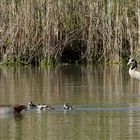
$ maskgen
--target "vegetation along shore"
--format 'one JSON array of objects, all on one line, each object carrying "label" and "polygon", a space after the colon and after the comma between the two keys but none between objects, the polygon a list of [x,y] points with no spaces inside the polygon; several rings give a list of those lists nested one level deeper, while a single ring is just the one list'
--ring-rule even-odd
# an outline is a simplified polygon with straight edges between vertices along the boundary
[{"label": "vegetation along shore", "polygon": [[127,59],[130,55],[140,57],[140,0],[0,0],[0,64],[13,64],[17,63],[26,64],[39,64],[44,63],[48,64],[57,63],[79,63],[81,62],[86,63],[99,62],[106,62],[111,61],[118,62]]}]

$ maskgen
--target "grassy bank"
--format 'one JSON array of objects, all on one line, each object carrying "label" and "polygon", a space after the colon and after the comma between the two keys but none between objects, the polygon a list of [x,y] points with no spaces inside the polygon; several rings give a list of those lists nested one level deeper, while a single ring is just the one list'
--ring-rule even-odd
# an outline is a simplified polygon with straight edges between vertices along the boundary
[{"label": "grassy bank", "polygon": [[106,61],[118,61],[126,58],[130,55],[134,55],[139,56],[140,52],[140,8],[140,4],[139,0],[69,0],[1,0],[0,3],[0,48],[0,63],[16,63],[21,62],[27,64],[31,63],[34,64],[46,63],[61,62],[90,62],[97,61],[95,62]]}]

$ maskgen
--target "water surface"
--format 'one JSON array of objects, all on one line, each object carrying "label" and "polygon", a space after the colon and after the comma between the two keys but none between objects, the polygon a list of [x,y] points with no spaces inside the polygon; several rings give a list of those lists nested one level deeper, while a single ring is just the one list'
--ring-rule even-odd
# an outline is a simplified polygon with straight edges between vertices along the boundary
[{"label": "water surface", "polygon": [[[136,140],[140,139],[140,132],[139,134],[140,126],[140,82],[129,77],[127,67],[116,65],[95,65],[91,66],[69,65],[62,65],[62,66],[42,68],[38,67],[22,67],[18,68],[14,67],[0,67],[0,104],[26,104],[30,101],[37,103],[47,103],[57,108],[53,111],[39,113],[34,110],[28,110],[21,113],[21,115],[0,115],[0,139],[3,140],[65,140],[103,140],[126,140]],[[77,109],[70,111],[63,111],[63,105],[66,101],[74,105]]]}]

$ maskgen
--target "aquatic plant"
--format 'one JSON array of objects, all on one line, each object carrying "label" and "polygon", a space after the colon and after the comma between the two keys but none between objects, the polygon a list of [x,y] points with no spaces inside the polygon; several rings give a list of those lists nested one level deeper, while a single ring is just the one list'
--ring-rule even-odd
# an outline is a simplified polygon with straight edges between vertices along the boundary
[{"label": "aquatic plant", "polygon": [[118,61],[130,55],[139,55],[140,37],[140,10],[139,6],[140,4],[139,0],[112,0],[99,0],[101,1],[93,0],[24,0],[1,0],[0,5],[0,61],[3,62],[18,60],[27,64],[39,64],[46,61],[47,63],[54,62],[61,62],[61,61],[70,63],[83,62],[81,61],[91,63],[96,60],[96,62],[103,61]]}]

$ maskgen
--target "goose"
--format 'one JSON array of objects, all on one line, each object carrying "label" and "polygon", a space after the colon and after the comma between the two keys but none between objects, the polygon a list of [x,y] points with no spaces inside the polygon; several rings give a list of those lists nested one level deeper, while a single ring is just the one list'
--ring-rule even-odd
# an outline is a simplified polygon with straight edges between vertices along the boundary
[{"label": "goose", "polygon": [[0,114],[21,114],[19,113],[27,107],[24,105],[0,105]]},{"label": "goose", "polygon": [[63,107],[65,111],[66,110],[70,110],[74,109],[74,107],[68,103],[65,103]]},{"label": "goose", "polygon": [[140,80],[140,72],[138,71],[137,70],[137,61],[135,59],[131,58],[130,58],[127,65],[130,65],[129,71],[129,75],[133,78]]},{"label": "goose", "polygon": [[36,106],[31,100],[28,104],[28,108],[30,109],[34,109],[37,108],[37,104]]}]

